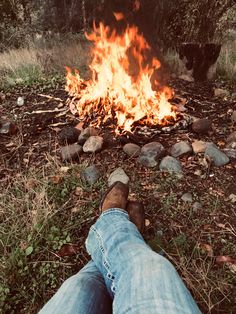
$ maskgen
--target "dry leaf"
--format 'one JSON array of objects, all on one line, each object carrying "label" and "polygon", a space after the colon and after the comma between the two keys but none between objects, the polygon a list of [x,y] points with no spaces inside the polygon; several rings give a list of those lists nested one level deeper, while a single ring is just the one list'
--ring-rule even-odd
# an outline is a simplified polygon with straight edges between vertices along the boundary
[{"label": "dry leaf", "polygon": [[217,142],[217,144],[220,148],[221,147],[225,146],[225,142],[221,140]]},{"label": "dry leaf", "polygon": [[36,179],[32,178],[31,178],[26,182],[25,183],[25,188],[28,190],[32,189],[36,187],[38,183]]},{"label": "dry leaf", "polygon": [[62,176],[58,175],[54,176],[51,176],[50,179],[52,183],[57,184],[61,183],[63,179]]},{"label": "dry leaf", "polygon": [[198,247],[206,252],[209,257],[213,257],[214,253],[213,255],[213,251],[212,246],[206,243],[200,243],[199,242]]},{"label": "dry leaf", "polygon": [[64,244],[57,253],[60,257],[71,256],[72,256],[77,254],[79,250],[79,246],[74,244]]},{"label": "dry leaf", "polygon": [[225,224],[219,223],[220,224],[215,224],[220,228],[226,229],[225,228]]},{"label": "dry leaf", "polygon": [[67,172],[69,171],[70,167],[64,166],[60,168],[60,172],[68,173]]},{"label": "dry leaf", "polygon": [[75,192],[76,197],[77,196],[81,196],[79,195],[83,194],[83,189],[80,187],[76,187]]},{"label": "dry leaf", "polygon": [[83,122],[79,122],[75,127],[77,129],[81,131],[83,129],[84,123]]},{"label": "dry leaf", "polygon": [[234,194],[230,194],[229,198],[232,203],[235,203],[236,201],[236,195]]},{"label": "dry leaf", "polygon": [[236,262],[236,260],[230,256],[217,256],[216,259],[216,263],[220,265],[222,265],[226,263],[227,264],[235,264]]},{"label": "dry leaf", "polygon": [[236,273],[236,264],[228,264],[229,268],[231,271],[231,272]]}]

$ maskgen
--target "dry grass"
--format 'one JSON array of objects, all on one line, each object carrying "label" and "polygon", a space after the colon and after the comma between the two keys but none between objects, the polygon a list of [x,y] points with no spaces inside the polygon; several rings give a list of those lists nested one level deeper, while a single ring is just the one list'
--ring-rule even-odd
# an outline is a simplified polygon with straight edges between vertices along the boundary
[{"label": "dry grass", "polygon": [[[38,81],[46,78],[52,74],[54,75],[57,73],[64,75],[66,66],[79,69],[83,76],[87,79],[88,71],[88,65],[90,62],[89,43],[80,37],[68,37],[61,40],[53,40],[48,43],[42,45],[38,43],[32,43],[30,48],[23,48],[8,51],[0,54],[0,74],[1,72],[0,86],[12,86],[18,84],[24,84],[29,85]],[[217,63],[217,67],[216,72],[218,76],[228,80],[235,80],[236,74],[236,40],[234,39],[226,42],[222,47],[221,53]],[[169,65],[170,71],[178,76],[187,73],[183,63],[179,58],[178,52],[174,49],[169,49],[166,53],[164,59]]]},{"label": "dry grass", "polygon": [[230,79],[228,80],[236,81],[236,39],[229,41],[223,45],[221,51],[217,64],[217,68],[216,70],[218,75],[225,79]]},{"label": "dry grass", "polygon": [[179,55],[176,49],[168,49],[166,53],[165,54],[164,59],[169,66],[169,69],[172,74],[180,75],[185,73],[186,71],[184,64],[181,60],[180,61]]},{"label": "dry grass", "polygon": [[28,85],[46,78],[52,74],[58,73],[59,74],[64,75],[65,71],[65,66],[76,68],[85,76],[88,69],[87,66],[89,62],[89,44],[77,39],[71,39],[71,41],[67,40],[63,42],[54,43],[49,47],[46,46],[38,48],[36,43],[34,47],[11,50],[0,54],[0,74],[1,72],[0,86],[12,86],[18,84],[24,84]]},{"label": "dry grass", "polygon": [[[87,232],[87,224],[94,219],[94,212],[93,207],[95,203],[89,199],[80,203],[80,196],[73,197],[76,187],[80,187],[81,191],[87,188],[78,176],[84,165],[76,165],[69,167],[67,173],[60,170],[61,166],[55,158],[48,155],[44,157],[47,161],[44,166],[32,168],[25,172],[20,170],[14,177],[9,176],[1,183],[4,187],[0,193],[0,250],[1,254],[0,261],[0,307],[4,313],[36,313],[42,305],[56,290],[66,278],[77,271],[85,261],[82,247],[75,256],[62,258],[58,252],[65,245],[77,244],[79,248],[83,246],[84,237],[82,233]],[[57,183],[53,180],[54,176],[61,176],[61,181]],[[74,206],[79,210],[72,212]],[[76,235],[80,232],[80,238]]]},{"label": "dry grass", "polygon": [[40,64],[37,58],[37,51],[34,49],[20,48],[22,49],[11,50],[0,54],[0,71],[3,70],[10,70],[13,72],[17,70],[20,67],[25,64],[31,64],[36,66],[40,66]]},{"label": "dry grass", "polygon": [[[225,42],[222,46],[221,52],[216,64],[216,75],[226,80],[235,81],[236,79],[236,41],[235,39],[230,41]],[[171,73],[173,73],[177,75],[178,76],[187,72],[183,63],[180,59],[179,56],[178,52],[174,49],[170,49],[166,52],[165,56],[165,60],[169,66]]]}]

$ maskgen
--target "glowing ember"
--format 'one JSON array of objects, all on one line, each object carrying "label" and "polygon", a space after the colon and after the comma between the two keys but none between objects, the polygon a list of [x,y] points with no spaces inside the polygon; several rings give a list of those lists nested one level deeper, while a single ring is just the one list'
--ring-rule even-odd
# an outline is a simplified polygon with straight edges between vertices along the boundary
[{"label": "glowing ember", "polygon": [[[76,100],[76,108],[80,117],[84,119],[92,115],[99,115],[100,119],[99,124],[103,123],[111,117],[115,117],[117,127],[123,130],[129,130],[134,122],[140,120],[144,123],[153,125],[160,124],[165,124],[169,117],[175,118],[175,113],[171,105],[168,101],[172,93],[171,89],[164,87],[160,93],[152,89],[151,78],[154,71],[160,67],[160,62],[154,58],[148,64],[145,56],[150,52],[150,48],[143,36],[138,33],[137,27],[128,27],[122,35],[117,34],[115,31],[111,31],[109,27],[100,24],[97,28],[94,25],[94,32],[85,36],[95,44],[92,53],[93,58],[90,67],[93,74],[92,80],[86,81],[82,79],[78,71],[73,74],[71,70],[67,67],[67,82],[66,89]],[[116,19],[123,18],[117,14]],[[158,86],[158,81],[154,83]]]}]

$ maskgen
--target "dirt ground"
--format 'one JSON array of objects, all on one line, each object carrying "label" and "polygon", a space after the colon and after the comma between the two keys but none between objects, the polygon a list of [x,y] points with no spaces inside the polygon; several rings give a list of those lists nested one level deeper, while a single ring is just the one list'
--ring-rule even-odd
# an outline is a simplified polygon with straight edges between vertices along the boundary
[{"label": "dirt ground", "polygon": [[[216,167],[200,154],[180,157],[184,173],[182,178],[173,177],[154,168],[148,169],[143,167],[123,152],[121,142],[117,139],[110,142],[107,129],[100,129],[100,133],[107,139],[103,150],[95,155],[83,154],[77,162],[61,163],[58,135],[62,127],[79,124],[79,118],[72,115],[65,104],[68,97],[62,82],[51,86],[47,84],[40,84],[33,87],[18,87],[4,93],[5,97],[0,104],[0,117],[15,121],[19,131],[14,135],[8,136],[0,135],[0,181],[2,202],[1,206],[1,229],[4,235],[2,245],[2,269],[4,288],[3,306],[5,313],[35,313],[57,289],[63,280],[80,269],[88,259],[83,243],[89,228],[98,215],[97,203],[106,187],[107,178],[112,171],[119,166],[123,168],[130,178],[131,198],[142,200],[145,206],[146,226],[144,237],[155,251],[161,252],[174,263],[204,313],[235,313],[235,268],[236,248],[235,244],[236,216],[236,205],[229,196],[236,193],[236,165],[233,160],[224,167]],[[221,148],[225,147],[227,138],[235,129],[230,117],[236,106],[236,98],[230,97],[224,99],[214,97],[214,87],[226,88],[232,95],[236,88],[221,82],[207,83],[190,83],[179,80],[173,80],[168,83],[175,91],[176,95],[187,99],[186,105],[187,113],[200,118],[210,118],[214,125],[214,132],[210,135],[200,135],[192,132],[191,128],[182,132],[176,131],[169,134],[158,134],[158,140],[167,149],[179,140],[187,140],[191,142],[195,139],[213,142]],[[51,240],[43,233],[44,240],[37,242],[31,226],[27,225],[27,234],[21,234],[10,242],[6,235],[12,233],[16,217],[13,213],[17,203],[11,205],[12,218],[7,219],[11,199],[7,199],[7,195],[15,195],[14,201],[18,197],[12,189],[23,177],[28,181],[41,173],[43,168],[45,178],[54,178],[53,187],[48,190],[54,198],[47,203],[55,205],[53,214],[48,214],[52,226],[59,229],[63,235],[63,225],[70,238],[58,247],[49,246]],[[78,176],[82,168],[91,164],[98,166],[102,175],[98,184],[91,188],[84,184]],[[55,282],[45,282],[33,288],[34,282],[27,275],[35,273],[39,268],[42,273],[37,280],[44,281],[47,266],[42,263],[46,260],[54,263],[60,267],[50,271],[60,276]],[[23,258],[25,270],[14,261],[8,263],[16,249],[26,250],[32,241],[26,237],[33,233],[34,251],[29,250]],[[180,197],[186,192],[192,193],[194,201],[202,203],[202,208],[194,209],[193,204],[183,202]],[[33,289],[34,299],[30,301],[29,294],[20,293],[22,286],[27,290]],[[64,167],[70,168],[69,172],[60,176],[57,183],[58,170]],[[25,104],[19,107],[16,103],[18,96],[25,97]],[[61,181],[67,184],[66,197],[62,198],[61,189],[66,187]],[[83,219],[75,208],[85,208]],[[22,201],[28,192],[26,188],[20,197]],[[24,221],[25,210],[17,220]],[[57,165],[52,167],[44,167],[52,164]],[[45,273],[40,269],[43,264]],[[60,194],[60,200],[54,200]],[[80,224],[76,226],[76,218]],[[36,194],[41,192],[35,189]]]}]

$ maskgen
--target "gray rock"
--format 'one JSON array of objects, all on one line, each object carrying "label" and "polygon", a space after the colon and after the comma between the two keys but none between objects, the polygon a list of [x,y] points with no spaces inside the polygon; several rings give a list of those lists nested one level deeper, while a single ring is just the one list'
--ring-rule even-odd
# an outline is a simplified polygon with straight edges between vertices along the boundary
[{"label": "gray rock", "polygon": [[193,202],[193,198],[191,193],[187,192],[188,193],[184,193],[181,197],[181,201],[182,199],[185,203],[186,202],[192,203]]},{"label": "gray rock", "polygon": [[102,147],[103,143],[103,138],[100,136],[90,136],[86,141],[83,146],[83,151],[86,153],[94,153],[100,151]]},{"label": "gray rock", "polygon": [[226,147],[228,148],[232,148],[232,149],[236,148],[236,131],[234,131],[234,132],[230,134],[226,141],[227,143]]},{"label": "gray rock", "polygon": [[200,202],[194,202],[193,205],[193,210],[196,211],[200,209],[202,209],[203,206],[202,205]]},{"label": "gray rock", "polygon": [[236,123],[236,110],[234,110],[231,117],[231,121],[234,123]]},{"label": "gray rock", "polygon": [[13,135],[17,133],[18,129],[17,125],[15,123],[9,122],[3,121],[5,122],[0,123],[0,136],[1,134],[4,135]]},{"label": "gray rock", "polygon": [[62,129],[58,136],[59,142],[65,144],[70,144],[74,143],[78,141],[78,138],[80,134],[80,130],[74,127],[66,127]]},{"label": "gray rock", "polygon": [[236,148],[227,148],[223,149],[223,152],[231,159],[236,159]]},{"label": "gray rock", "polygon": [[192,152],[192,148],[190,144],[188,142],[184,141],[181,141],[177,143],[172,146],[171,151],[171,155],[174,157],[176,157],[184,155]]},{"label": "gray rock", "polygon": [[91,185],[92,185],[99,179],[100,175],[100,173],[98,169],[95,165],[92,165],[88,167],[81,173],[82,178],[88,183]]},{"label": "gray rock", "polygon": [[195,154],[200,153],[201,153],[205,152],[206,146],[207,143],[203,141],[197,141],[197,140],[193,142],[192,145],[193,151]]},{"label": "gray rock", "polygon": [[72,160],[77,159],[81,153],[82,152],[82,148],[79,144],[75,143],[75,144],[68,145],[63,147],[61,147],[61,156],[63,161]]},{"label": "gray rock", "polygon": [[163,158],[160,163],[159,168],[161,171],[165,171],[177,173],[182,173],[182,168],[180,162],[178,160],[171,156],[167,156]]},{"label": "gray rock", "polygon": [[208,134],[211,130],[212,132],[212,122],[209,120],[205,118],[201,119],[199,119],[195,120],[192,124],[192,130],[197,133],[202,134]]},{"label": "gray rock", "polygon": [[229,96],[229,94],[230,94],[228,90],[223,89],[219,88],[215,88],[217,89],[214,89],[214,96],[217,97],[223,97],[221,98]]},{"label": "gray rock", "polygon": [[78,139],[79,144],[84,144],[89,137],[92,136],[97,136],[98,134],[98,133],[97,129],[96,129],[92,127],[88,127],[81,131],[81,132]]},{"label": "gray rock", "polygon": [[124,145],[123,150],[128,156],[133,157],[138,157],[140,153],[141,149],[137,144],[132,143],[128,143]]},{"label": "gray rock", "polygon": [[158,162],[158,159],[162,156],[163,156],[165,150],[162,144],[161,144],[157,142],[152,142],[147,144],[142,147],[139,159],[139,163],[146,167],[153,167],[157,166]]},{"label": "gray rock", "polygon": [[128,184],[130,179],[129,178],[125,172],[120,166],[119,168],[118,168],[111,173],[108,179],[108,186],[110,186],[115,182],[119,181],[125,184]]},{"label": "gray rock", "polygon": [[205,156],[206,156],[210,157],[213,161],[215,166],[221,166],[226,165],[230,161],[228,156],[223,152],[219,149],[218,148],[215,144],[211,143],[207,143],[207,146],[205,152]]}]

